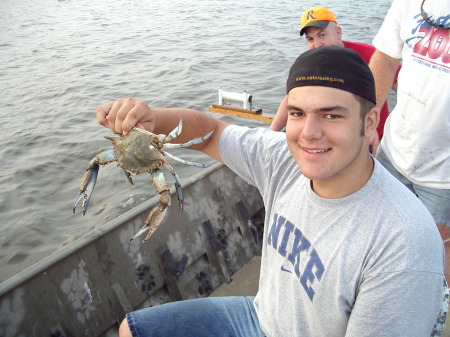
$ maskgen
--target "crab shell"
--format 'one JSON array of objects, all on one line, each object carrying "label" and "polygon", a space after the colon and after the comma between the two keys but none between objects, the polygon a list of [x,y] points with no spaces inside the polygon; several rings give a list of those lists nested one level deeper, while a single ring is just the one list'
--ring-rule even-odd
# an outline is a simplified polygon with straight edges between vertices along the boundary
[{"label": "crab shell", "polygon": [[160,149],[157,144],[150,139],[150,136],[134,130],[132,130],[127,135],[119,137],[105,137],[112,141],[114,146],[115,156],[117,160],[117,165],[123,169],[133,174],[138,174],[147,172],[150,173],[160,166],[167,162]]}]

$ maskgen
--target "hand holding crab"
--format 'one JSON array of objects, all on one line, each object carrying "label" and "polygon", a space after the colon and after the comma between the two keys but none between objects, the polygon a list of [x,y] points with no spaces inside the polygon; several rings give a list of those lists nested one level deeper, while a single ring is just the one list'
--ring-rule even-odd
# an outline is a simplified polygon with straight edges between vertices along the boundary
[{"label": "hand holding crab", "polygon": [[124,136],[116,137],[105,137],[113,142],[114,148],[101,152],[92,159],[85,173],[80,187],[80,191],[74,203],[73,210],[74,214],[78,203],[82,200],[83,215],[86,213],[92,192],[96,182],[100,165],[104,165],[116,161],[118,166],[123,169],[130,183],[134,184],[131,178],[131,174],[150,173],[157,192],[160,196],[159,204],[152,209],[142,228],[132,237],[130,241],[141,235],[148,230],[149,232],[142,242],[144,242],[149,238],[158,227],[164,218],[171,201],[168,184],[165,175],[159,168],[163,167],[170,171],[174,177],[176,190],[180,208],[180,213],[183,209],[183,195],[179,178],[173,168],[167,161],[165,157],[166,156],[185,164],[203,168],[207,165],[184,160],[176,157],[162,150],[164,148],[182,148],[201,143],[210,137],[214,131],[210,132],[202,137],[196,138],[182,144],[167,143],[176,138],[181,134],[182,128],[182,121],[180,120],[179,125],[168,135],[161,134],[157,135],[145,130],[134,127],[131,131]]}]

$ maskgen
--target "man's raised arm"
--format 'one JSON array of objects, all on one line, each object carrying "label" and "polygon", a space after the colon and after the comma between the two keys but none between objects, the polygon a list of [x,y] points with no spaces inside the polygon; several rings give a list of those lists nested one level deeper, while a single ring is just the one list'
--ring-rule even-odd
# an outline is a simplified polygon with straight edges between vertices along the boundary
[{"label": "man's raised arm", "polygon": [[111,129],[112,132],[118,134],[126,134],[135,126],[157,134],[169,134],[179,123],[182,119],[182,131],[180,135],[176,140],[176,143],[182,143],[198,137],[202,137],[214,130],[214,134],[211,137],[200,144],[194,145],[188,148],[201,151],[220,162],[221,160],[218,147],[221,133],[228,124],[201,112],[194,110],[178,108],[168,108],[164,109],[156,108],[151,108],[144,102],[129,98],[119,100],[101,105],[96,109],[97,119],[100,124]]}]

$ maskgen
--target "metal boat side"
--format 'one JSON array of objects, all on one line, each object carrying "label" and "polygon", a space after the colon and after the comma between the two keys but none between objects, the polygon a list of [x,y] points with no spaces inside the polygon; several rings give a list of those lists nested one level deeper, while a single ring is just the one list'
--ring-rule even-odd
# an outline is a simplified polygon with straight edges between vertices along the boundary
[{"label": "metal boat side", "polygon": [[158,201],[158,195],[120,216],[6,281],[0,284],[0,336],[114,336],[117,332],[117,326],[127,312],[140,308],[183,299],[208,296],[224,282],[230,282],[231,275],[256,255],[260,255],[263,217],[263,202],[258,190],[246,183],[221,163],[217,163],[182,181],[185,200],[185,211],[179,215],[175,191],[171,188],[172,204],[163,223],[148,241],[143,244],[138,239],[129,243],[129,239],[142,225],[151,209]]}]

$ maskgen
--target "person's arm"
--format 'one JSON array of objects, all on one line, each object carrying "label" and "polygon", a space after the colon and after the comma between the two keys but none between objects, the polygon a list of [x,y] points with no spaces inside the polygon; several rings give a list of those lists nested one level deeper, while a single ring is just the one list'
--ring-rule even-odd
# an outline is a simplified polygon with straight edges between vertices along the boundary
[{"label": "person's arm", "polygon": [[281,102],[274,118],[270,126],[269,127],[270,130],[279,131],[283,129],[286,126],[288,117],[287,110],[287,104],[288,96],[286,95]]},{"label": "person's arm", "polygon": [[383,53],[376,49],[370,61],[369,66],[374,76],[375,81],[377,106],[381,109],[388,96],[390,90],[394,81],[394,78],[401,61],[402,60],[393,58]]},{"label": "person's arm", "polygon": [[394,77],[394,82],[392,86],[392,90],[396,91],[397,93],[398,83],[398,76],[400,71],[402,67],[402,65],[400,64],[397,69]]},{"label": "person's arm", "polygon": [[100,124],[111,129],[112,132],[119,134],[126,134],[135,126],[140,127],[157,134],[169,134],[179,123],[182,119],[182,131],[180,135],[176,140],[176,143],[182,143],[198,137],[202,137],[214,130],[214,134],[211,137],[200,144],[194,145],[189,148],[201,151],[220,162],[221,160],[218,147],[221,133],[228,124],[201,112],[194,110],[178,108],[169,108],[165,109],[151,108],[145,103],[137,100],[128,98],[119,100],[101,105],[96,109],[97,119]]}]

